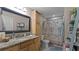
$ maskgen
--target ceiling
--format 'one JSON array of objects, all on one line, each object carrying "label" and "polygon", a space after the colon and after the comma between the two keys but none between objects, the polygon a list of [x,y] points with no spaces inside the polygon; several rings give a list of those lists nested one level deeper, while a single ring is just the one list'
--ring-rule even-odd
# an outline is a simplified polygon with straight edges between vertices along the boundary
[{"label": "ceiling", "polygon": [[64,14],[64,7],[29,7],[32,9],[36,10],[43,15],[43,16],[47,18],[55,16],[63,16]]}]

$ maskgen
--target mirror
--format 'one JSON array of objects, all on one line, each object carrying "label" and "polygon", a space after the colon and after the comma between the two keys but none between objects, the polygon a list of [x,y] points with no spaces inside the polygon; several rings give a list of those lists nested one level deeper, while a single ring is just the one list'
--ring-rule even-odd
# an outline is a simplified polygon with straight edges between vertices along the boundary
[{"label": "mirror", "polygon": [[0,9],[0,31],[30,31],[30,17],[27,16],[19,13],[6,8],[2,7]]}]

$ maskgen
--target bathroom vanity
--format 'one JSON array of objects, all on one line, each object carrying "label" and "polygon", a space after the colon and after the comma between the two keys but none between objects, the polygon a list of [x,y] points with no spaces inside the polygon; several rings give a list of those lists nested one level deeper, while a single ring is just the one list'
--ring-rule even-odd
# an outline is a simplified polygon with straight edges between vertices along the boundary
[{"label": "bathroom vanity", "polygon": [[40,41],[39,37],[34,35],[29,35],[31,36],[28,36],[20,38],[16,38],[12,39],[7,42],[4,42],[0,43],[0,51],[39,51],[40,49]]},{"label": "bathroom vanity", "polygon": [[[22,14],[14,11],[7,8],[1,7],[0,10],[1,8],[0,12],[0,16],[1,20],[0,18],[1,24],[0,22],[1,29],[0,27],[0,32],[5,32],[5,34],[11,34],[6,36],[12,37],[12,38],[8,40],[10,41],[4,42],[0,42],[0,50],[3,51],[36,51],[40,50],[40,35],[41,37],[40,32],[41,34],[40,29],[40,21],[33,21],[36,20],[40,20],[40,14],[35,12],[33,13],[33,17],[37,17],[33,19],[32,19],[28,16]],[[28,32],[31,33],[31,31],[33,35],[28,34]],[[25,35],[22,35],[22,33],[25,33]],[[33,28],[34,30],[35,31],[32,30]],[[18,33],[20,34],[15,34]],[[32,25],[31,23],[32,21]]]}]

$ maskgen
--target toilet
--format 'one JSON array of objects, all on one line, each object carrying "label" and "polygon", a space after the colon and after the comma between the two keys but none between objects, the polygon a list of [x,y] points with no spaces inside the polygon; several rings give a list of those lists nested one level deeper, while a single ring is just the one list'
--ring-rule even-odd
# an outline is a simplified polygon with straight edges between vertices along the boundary
[{"label": "toilet", "polygon": [[42,40],[43,49],[44,48],[48,48],[49,40]]},{"label": "toilet", "polygon": [[44,35],[42,35],[42,40],[41,38],[42,44],[42,48],[48,48],[49,40],[44,39]]}]

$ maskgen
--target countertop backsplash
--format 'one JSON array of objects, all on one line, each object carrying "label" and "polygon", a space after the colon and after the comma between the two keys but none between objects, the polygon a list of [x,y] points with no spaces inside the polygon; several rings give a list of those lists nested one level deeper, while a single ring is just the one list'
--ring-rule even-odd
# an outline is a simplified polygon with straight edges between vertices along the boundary
[{"label": "countertop backsplash", "polygon": [[29,36],[30,34],[30,32],[24,32],[20,33],[13,33],[7,34],[5,35],[12,38],[16,38],[14,37],[18,38],[26,36]]}]

